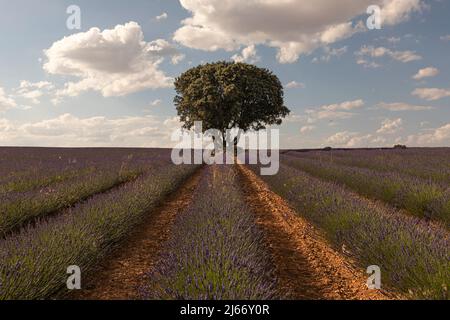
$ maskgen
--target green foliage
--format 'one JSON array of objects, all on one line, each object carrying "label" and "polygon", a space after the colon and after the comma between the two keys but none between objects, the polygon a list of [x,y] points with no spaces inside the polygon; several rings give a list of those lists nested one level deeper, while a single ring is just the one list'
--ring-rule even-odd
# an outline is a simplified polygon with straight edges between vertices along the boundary
[{"label": "green foliage", "polygon": [[270,71],[249,64],[229,62],[219,62],[197,66],[187,71],[175,80],[175,89],[177,93],[174,102],[181,120],[184,124],[184,128],[189,129],[193,127],[195,121],[203,121],[203,131],[210,129],[217,129],[224,133],[227,129],[238,128],[247,131],[251,129],[256,130],[264,129],[268,125],[281,124],[283,118],[289,114],[290,110],[284,105],[283,92],[283,87],[277,76]]}]

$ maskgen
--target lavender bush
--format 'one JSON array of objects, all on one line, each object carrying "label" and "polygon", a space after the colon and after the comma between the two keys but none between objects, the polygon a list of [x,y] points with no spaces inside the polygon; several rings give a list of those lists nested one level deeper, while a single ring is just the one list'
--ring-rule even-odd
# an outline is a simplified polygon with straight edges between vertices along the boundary
[{"label": "lavender bush", "polygon": [[125,171],[119,172],[111,168],[104,171],[92,173],[86,176],[82,176],[77,179],[60,183],[35,191],[9,193],[4,195],[0,195],[0,237],[4,237],[8,233],[26,223],[31,221],[37,217],[41,217],[48,214],[72,205],[89,197],[95,194],[104,192],[122,183],[133,180],[142,173],[138,171]]},{"label": "lavender bush", "polygon": [[196,166],[178,166],[170,165],[157,170],[151,171],[138,179],[134,182],[92,198],[69,209],[60,215],[40,220],[33,226],[29,226],[18,233],[10,236],[0,242],[0,299],[43,299],[64,293],[65,283],[67,279],[66,268],[71,265],[79,265],[84,276],[121,241],[162,199],[166,194],[173,190],[188,176],[193,172]]},{"label": "lavender bush", "polygon": [[330,162],[321,162],[311,159],[288,156],[282,156],[282,162],[288,165],[302,170],[317,177],[342,184],[365,196],[372,197],[386,202],[398,208],[405,209],[418,217],[442,222],[446,228],[450,228],[450,187],[427,180],[403,175],[393,172],[381,172],[368,169],[334,164]]},{"label": "lavender bush", "polygon": [[172,236],[166,245],[162,261],[149,276],[151,283],[143,289],[143,299],[215,299],[219,300],[238,299],[270,299],[276,297],[275,282],[264,246],[261,231],[256,227],[251,213],[246,204],[238,185],[236,173],[232,168],[225,166],[218,166],[213,168],[209,167],[196,190],[193,202],[177,219],[172,231]]},{"label": "lavender bush", "polygon": [[323,151],[298,152],[292,151],[288,153],[289,155],[299,157],[317,160],[321,162],[330,162],[355,167],[366,168],[378,171],[399,173],[448,185],[450,185],[450,148],[413,148],[404,150],[388,149],[382,150],[378,149],[364,150],[334,150],[325,152]]},{"label": "lavender bush", "polygon": [[381,267],[383,283],[396,288],[405,293],[417,298],[448,299],[448,287],[450,283],[450,243],[447,230],[429,224],[417,218],[400,214],[388,207],[381,205],[376,205],[347,191],[338,184],[321,181],[291,167],[282,165],[277,176],[263,176],[264,180],[278,193],[289,201],[301,215],[311,221],[323,230],[330,241],[339,249],[344,245],[351,251],[363,268],[373,264]]},{"label": "lavender bush", "polygon": [[[135,179],[141,174],[170,164],[170,158],[167,150],[123,149],[106,150],[111,153],[110,157],[103,149],[69,149],[26,149],[28,158],[19,160],[24,172],[34,172],[26,177],[18,173],[3,181],[3,192],[0,192],[0,238],[37,218],[50,214],[93,196],[106,191],[121,184]],[[14,163],[12,157],[20,154],[20,148],[12,150],[8,153],[10,162]],[[8,164],[2,163],[3,169],[8,168]],[[33,151],[39,150],[39,153]]]},{"label": "lavender bush", "polygon": [[160,161],[167,161],[170,157],[170,150],[151,149],[89,148],[76,149],[66,148],[0,148],[0,194],[4,194],[10,192],[24,192],[51,186],[53,184],[62,182],[99,171],[104,171],[105,167],[110,168],[112,164],[117,164],[120,169],[121,164],[126,164],[127,168],[131,170],[142,171]]}]

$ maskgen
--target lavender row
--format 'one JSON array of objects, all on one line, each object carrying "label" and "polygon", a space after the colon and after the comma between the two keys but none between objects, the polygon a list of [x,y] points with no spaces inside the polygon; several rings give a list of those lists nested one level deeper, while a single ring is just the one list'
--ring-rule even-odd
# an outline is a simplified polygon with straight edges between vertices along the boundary
[{"label": "lavender row", "polygon": [[111,162],[118,165],[123,164],[135,170],[145,170],[149,163],[154,164],[159,161],[163,161],[167,162],[170,154],[168,150],[141,149],[63,149],[41,148],[0,148],[0,194],[12,192],[23,192],[51,186],[53,184],[70,180],[80,176],[101,170],[105,167],[110,167]]},{"label": "lavender row", "polygon": [[197,189],[192,204],[176,219],[171,238],[165,246],[162,262],[149,274],[150,284],[142,290],[143,299],[182,299],[193,300],[212,299],[217,300],[240,299],[270,299],[276,297],[275,282],[268,256],[265,249],[261,232],[255,224],[252,215],[243,198],[242,192],[239,188],[235,170],[226,166],[208,167],[205,172]]},{"label": "lavender row", "polygon": [[314,176],[339,183],[348,187],[360,194],[366,196],[381,200],[397,208],[406,210],[415,216],[429,220],[437,221],[443,224],[446,228],[450,228],[450,187],[445,186],[417,178],[406,176],[392,172],[380,172],[368,169],[338,165],[331,163],[320,162],[310,159],[293,157],[289,156],[282,156],[282,162],[288,165],[302,170]]},{"label": "lavender row", "polygon": [[358,261],[364,269],[370,265],[377,265],[381,268],[383,284],[393,287],[415,298],[448,299],[448,286],[450,282],[450,243],[447,230],[426,223],[417,218],[400,214],[391,208],[383,205],[376,205],[347,191],[338,184],[321,181],[291,167],[282,165],[277,176],[262,176],[273,190],[290,202],[297,212],[312,222],[324,231],[329,240],[339,249],[344,245]]},{"label": "lavender row", "polygon": [[44,216],[73,205],[76,203],[96,194],[104,192],[120,184],[136,179],[142,173],[138,171],[117,171],[117,168],[105,168],[106,170],[87,175],[83,175],[76,179],[56,184],[39,190],[17,193],[11,193],[0,195],[0,237],[2,237],[26,223],[31,221],[36,218]]},{"label": "lavender row", "polygon": [[388,150],[335,150],[327,152],[322,151],[300,152],[289,152],[288,154],[294,156],[318,160],[322,162],[329,162],[381,171],[395,172],[433,181],[437,183],[441,183],[450,184],[450,148],[428,148],[426,149]]},{"label": "lavender row", "polygon": [[134,182],[90,199],[67,210],[63,214],[38,221],[35,226],[24,229],[19,233],[0,241],[0,299],[44,299],[57,295],[63,294],[67,277],[66,271],[68,266],[75,265],[80,266],[84,276],[121,241],[134,227],[138,225],[163,198],[167,194],[172,191],[195,170],[194,166],[171,166],[148,173]]},{"label": "lavender row", "polygon": [[96,171],[94,167],[90,167],[86,168],[81,168],[77,170],[73,169],[68,169],[61,171],[53,171],[37,172],[29,172],[26,174],[11,176],[3,181],[3,184],[0,184],[0,195],[11,193],[25,192],[31,190],[38,188],[44,188],[59,183],[76,178],[76,177],[89,175]]},{"label": "lavender row", "polygon": [[[57,211],[72,205],[96,194],[104,192],[121,184],[135,179],[144,172],[151,170],[159,170],[160,167],[170,165],[171,162],[166,150],[138,150],[131,154],[127,149],[127,153],[114,151],[110,159],[103,159],[104,154],[102,150],[92,150],[87,151],[77,149],[77,153],[83,151],[79,162],[93,167],[79,169],[77,177],[56,183],[52,183],[48,186],[21,192],[11,192],[0,194],[0,237],[35,219]],[[39,156],[52,164],[50,159],[56,156],[52,153],[45,154]],[[35,158],[31,157],[28,161],[36,167],[42,166],[35,163]],[[55,151],[57,155],[64,154],[65,149]],[[44,171],[39,174],[43,175],[51,171]],[[42,165],[49,166],[44,160]],[[29,179],[36,178],[32,175]]]}]

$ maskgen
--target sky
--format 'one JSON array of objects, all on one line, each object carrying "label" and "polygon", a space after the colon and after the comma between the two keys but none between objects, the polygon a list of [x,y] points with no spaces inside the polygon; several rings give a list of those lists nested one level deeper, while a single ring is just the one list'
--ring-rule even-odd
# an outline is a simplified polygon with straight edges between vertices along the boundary
[{"label": "sky", "polygon": [[[103,147],[170,147],[176,144],[170,137],[180,125],[173,102],[174,95],[173,79],[190,68],[203,63],[225,60],[245,62],[269,69],[279,77],[284,87],[285,104],[292,111],[280,127],[280,146],[285,148],[354,147],[382,147],[404,144],[411,146],[450,146],[450,1],[442,0],[247,0],[136,0],[130,1],[108,0],[71,1],[51,0],[0,0],[0,146]],[[368,14],[366,9],[373,4],[379,9]],[[68,10],[74,5],[80,10],[79,21],[75,11]],[[373,22],[379,22],[379,29],[373,27]]]}]

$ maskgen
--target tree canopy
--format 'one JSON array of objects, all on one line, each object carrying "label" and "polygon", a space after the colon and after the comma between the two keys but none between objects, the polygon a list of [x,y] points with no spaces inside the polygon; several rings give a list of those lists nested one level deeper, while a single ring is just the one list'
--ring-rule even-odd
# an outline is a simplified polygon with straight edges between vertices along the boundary
[{"label": "tree canopy", "polygon": [[185,129],[191,129],[196,121],[203,121],[203,130],[216,129],[224,133],[229,129],[238,128],[244,131],[265,129],[267,125],[280,125],[284,117],[291,112],[284,104],[284,96],[283,87],[277,76],[267,69],[244,63],[228,62],[221,61],[197,66],[185,72],[175,80],[175,89],[177,94],[174,100],[178,113]]}]

